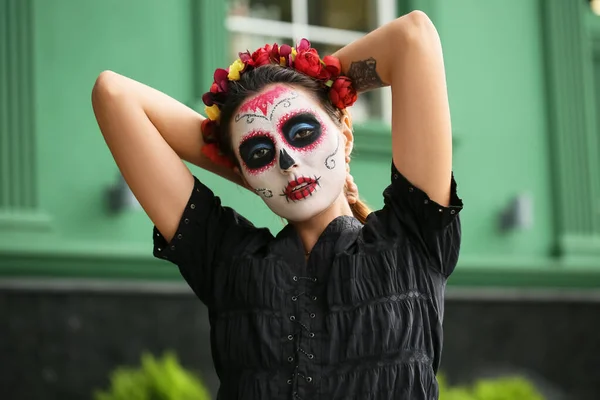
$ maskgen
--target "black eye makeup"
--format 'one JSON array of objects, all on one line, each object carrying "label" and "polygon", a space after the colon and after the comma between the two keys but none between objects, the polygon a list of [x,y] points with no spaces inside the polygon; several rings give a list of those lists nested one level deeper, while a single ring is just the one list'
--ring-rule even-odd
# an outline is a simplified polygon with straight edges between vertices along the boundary
[{"label": "black eye makeup", "polygon": [[279,125],[279,130],[287,142],[294,147],[299,148],[304,148],[318,141],[322,134],[322,126],[317,117],[310,113],[305,112],[283,116]]},{"label": "black eye makeup", "polygon": [[272,140],[268,135],[262,134],[253,134],[243,140],[239,147],[239,151],[241,159],[249,170],[257,173],[269,166],[275,161],[275,146]]}]

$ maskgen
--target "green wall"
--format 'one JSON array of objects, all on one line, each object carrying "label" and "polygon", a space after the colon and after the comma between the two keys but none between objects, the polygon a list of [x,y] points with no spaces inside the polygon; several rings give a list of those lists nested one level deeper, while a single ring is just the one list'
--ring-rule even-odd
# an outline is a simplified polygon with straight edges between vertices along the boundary
[{"label": "green wall", "polygon": [[[223,8],[215,11],[208,2],[147,0],[74,2],[69,0],[0,0],[0,6],[29,15],[35,24],[31,33],[32,57],[22,57],[22,65],[31,67],[33,120],[31,152],[36,168],[21,180],[0,186],[6,190],[28,184],[38,200],[32,207],[0,207],[0,276],[30,275],[165,278],[178,276],[175,269],[151,258],[151,224],[141,210],[131,210],[115,215],[108,214],[104,200],[106,189],[115,182],[119,173],[97,128],[91,108],[90,93],[96,76],[104,69],[114,70],[149,84],[190,105],[197,105],[215,66],[223,65],[224,43]],[[455,172],[466,207],[462,215],[464,236],[461,264],[452,283],[468,285],[579,286],[592,287],[600,285],[600,258],[595,256],[568,261],[554,256],[562,232],[557,214],[560,210],[554,173],[553,132],[548,102],[547,44],[543,2],[535,0],[507,0],[503,2],[416,0],[401,4],[400,9],[422,8],[432,15],[443,41],[455,134]],[[389,129],[376,123],[356,127],[356,147],[352,170],[363,196],[374,208],[381,206],[381,193],[389,181],[390,146]],[[194,172],[231,206],[258,224],[280,229],[281,223],[256,196],[195,168]],[[517,194],[529,194],[533,200],[533,226],[530,230],[502,233],[498,230],[498,215]],[[5,99],[0,104],[5,111],[13,108]],[[11,45],[22,47],[26,36]]]}]

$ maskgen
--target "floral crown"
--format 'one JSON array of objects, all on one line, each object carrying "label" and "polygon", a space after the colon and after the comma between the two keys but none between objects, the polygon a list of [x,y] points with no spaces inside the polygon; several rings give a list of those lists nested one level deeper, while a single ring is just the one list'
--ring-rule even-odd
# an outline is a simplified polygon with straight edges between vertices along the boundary
[{"label": "floral crown", "polygon": [[216,69],[214,76],[214,81],[209,91],[201,97],[206,106],[205,111],[207,118],[203,121],[201,130],[205,144],[202,149],[203,154],[216,164],[233,168],[231,161],[220,152],[218,145],[219,125],[221,109],[226,100],[229,88],[229,82],[239,81],[243,73],[270,63],[293,69],[306,75],[322,83],[323,87],[327,89],[330,100],[335,107],[342,110],[354,104],[357,99],[357,94],[349,77],[341,75],[341,65],[339,60],[332,56],[319,57],[317,50],[313,48],[307,39],[302,39],[295,48],[285,44],[280,46],[276,42],[272,45],[268,44],[252,53],[248,51],[239,53],[239,57],[226,69]]}]

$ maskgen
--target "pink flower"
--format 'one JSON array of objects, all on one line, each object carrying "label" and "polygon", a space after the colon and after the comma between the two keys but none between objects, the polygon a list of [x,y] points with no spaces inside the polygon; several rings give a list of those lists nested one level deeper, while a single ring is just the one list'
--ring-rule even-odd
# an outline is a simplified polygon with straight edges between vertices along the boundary
[{"label": "pink flower", "polygon": [[309,50],[311,45],[310,43],[311,42],[304,38],[296,45],[296,51],[299,53],[303,51]]}]

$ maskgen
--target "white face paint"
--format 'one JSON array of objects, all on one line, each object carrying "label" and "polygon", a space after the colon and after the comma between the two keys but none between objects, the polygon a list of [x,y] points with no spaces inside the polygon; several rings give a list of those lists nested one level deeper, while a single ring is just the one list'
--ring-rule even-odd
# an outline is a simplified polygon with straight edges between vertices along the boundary
[{"label": "white face paint", "polygon": [[317,102],[304,92],[282,84],[267,87],[260,93],[244,102],[232,122],[232,146],[240,163],[242,172],[248,183],[261,197],[273,212],[289,221],[304,221],[327,209],[340,195],[344,187],[346,174],[344,144],[340,130]]}]

